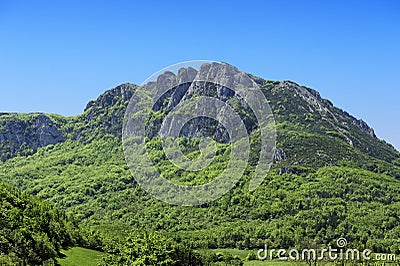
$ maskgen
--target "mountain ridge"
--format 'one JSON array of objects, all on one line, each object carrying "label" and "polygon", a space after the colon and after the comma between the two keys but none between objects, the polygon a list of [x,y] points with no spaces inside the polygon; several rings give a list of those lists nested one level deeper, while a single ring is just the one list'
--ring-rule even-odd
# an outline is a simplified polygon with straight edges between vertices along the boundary
[{"label": "mountain ridge", "polygon": [[[91,123],[93,119],[103,115],[103,128],[106,129],[114,126],[114,129],[107,130],[103,130],[102,134],[109,133],[120,137],[122,130],[120,124],[123,116],[121,107],[115,115],[103,114],[103,109],[117,105],[127,105],[134,92],[139,86],[131,83],[123,83],[111,89],[107,90],[95,99],[88,102],[82,113],[76,116],[70,117],[40,113],[30,113],[26,114],[14,113],[1,113],[0,118],[0,151],[6,151],[3,149],[10,148],[11,150],[7,156],[2,156],[1,160],[4,161],[16,155],[24,155],[32,154],[39,148],[51,144],[63,142],[74,129],[72,128],[67,129],[63,128],[66,120],[74,120],[74,117],[79,123],[83,123],[86,125],[77,133],[71,138],[76,139],[81,138],[81,132],[87,130],[95,130],[95,126]],[[378,139],[373,128],[368,125],[364,120],[356,118],[340,108],[336,107],[327,99],[322,98],[317,90],[304,86],[302,86],[292,81],[271,81],[248,74],[250,78],[264,89],[273,86],[271,89],[277,90],[282,89],[288,91],[292,90],[299,96],[303,98],[309,105],[310,110],[324,113],[322,119],[329,113],[332,114],[330,107],[342,115],[351,119],[351,123],[374,138]],[[48,128],[40,125],[42,131],[55,134],[54,138],[47,138],[47,140],[41,143],[38,139],[43,138],[43,134],[34,132],[24,135],[15,134],[19,140],[15,142],[15,138],[10,136],[10,132],[16,133],[18,127],[25,129],[37,122],[33,119],[29,125],[22,121],[16,122],[14,130],[10,124],[10,118],[14,117],[18,121],[18,114],[29,116],[37,116],[48,121]],[[158,79],[169,79],[175,73],[163,73]],[[352,146],[354,141],[342,132],[343,137]],[[395,150],[394,146],[383,139],[379,139]],[[337,121],[337,118],[333,115],[332,118]],[[24,144],[21,150],[17,148]],[[184,75],[181,73],[177,75],[178,80],[180,75]],[[341,134],[342,129],[337,129]],[[300,91],[304,89],[307,93]]]},{"label": "mountain ridge", "polygon": [[[317,92],[292,82],[266,81],[259,78],[260,88],[274,113],[278,143],[274,152],[274,163],[258,188],[250,193],[248,187],[256,164],[259,158],[260,135],[252,114],[237,96],[221,87],[218,92],[208,85],[196,91],[197,95],[212,95],[229,103],[242,117],[248,125],[251,148],[249,162],[242,177],[232,189],[218,200],[195,207],[171,206],[150,196],[139,186],[126,163],[121,139],[122,123],[131,94],[142,87],[130,84],[124,84],[106,92],[88,104],[83,113],[74,117],[48,116],[64,137],[64,141],[38,148],[30,153],[12,156],[0,164],[0,182],[4,182],[43,199],[64,210],[81,224],[108,234],[121,236],[134,229],[154,231],[165,234],[179,242],[185,242],[196,248],[263,248],[265,244],[272,247],[306,247],[332,243],[338,238],[345,236],[352,245],[379,251],[398,250],[398,238],[400,227],[400,153],[372,134],[371,130],[346,112],[336,107],[328,100],[322,99]],[[215,159],[208,167],[194,174],[180,169],[169,162],[163,150],[161,138],[155,136],[146,143],[149,157],[157,170],[173,182],[189,185],[204,184],[217,177],[229,162],[229,143],[217,142]],[[176,105],[172,91],[152,112],[147,125],[157,127],[170,108]],[[183,153],[189,158],[197,158],[199,154],[199,139],[197,135],[192,138],[184,136],[179,139]],[[21,121],[28,125],[34,125],[36,115],[17,114],[0,116],[0,126],[5,120]],[[8,146],[2,146],[2,155]],[[183,99],[178,93],[175,99]],[[138,159],[137,164],[144,163]]]}]

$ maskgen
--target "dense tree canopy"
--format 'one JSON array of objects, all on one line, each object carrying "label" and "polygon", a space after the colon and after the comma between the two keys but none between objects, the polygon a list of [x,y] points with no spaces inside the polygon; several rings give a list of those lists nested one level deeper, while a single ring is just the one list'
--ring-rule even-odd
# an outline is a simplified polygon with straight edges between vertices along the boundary
[{"label": "dense tree canopy", "polygon": [[65,212],[36,197],[34,197],[3,184],[0,185],[0,261],[10,265],[14,265],[21,263],[32,265],[42,265],[45,263],[52,264],[57,256],[60,249],[74,245],[78,239],[78,233],[77,226],[72,220],[68,218]]}]

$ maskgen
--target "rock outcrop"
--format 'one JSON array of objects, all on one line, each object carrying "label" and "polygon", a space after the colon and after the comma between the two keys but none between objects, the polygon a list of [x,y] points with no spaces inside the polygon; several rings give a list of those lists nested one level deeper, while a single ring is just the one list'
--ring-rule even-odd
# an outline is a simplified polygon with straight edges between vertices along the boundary
[{"label": "rock outcrop", "polygon": [[26,155],[31,154],[41,147],[62,142],[66,140],[61,130],[54,120],[48,116],[43,114],[29,114],[25,115],[11,114],[2,114],[0,117],[0,148],[1,160],[5,161],[7,159],[19,154],[22,155]]}]

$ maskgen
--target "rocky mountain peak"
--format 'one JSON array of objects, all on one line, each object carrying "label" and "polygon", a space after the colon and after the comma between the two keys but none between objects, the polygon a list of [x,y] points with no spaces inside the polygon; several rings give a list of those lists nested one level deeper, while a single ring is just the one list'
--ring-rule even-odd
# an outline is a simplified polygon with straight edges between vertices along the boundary
[{"label": "rocky mountain peak", "polygon": [[210,64],[203,64],[200,68],[196,77],[195,80],[208,80],[217,81],[221,85],[229,88],[233,88],[239,84],[243,85],[243,87],[254,87],[254,81],[246,74],[235,67],[226,63],[218,63],[214,62]]},{"label": "rocky mountain peak", "polygon": [[218,63],[214,62],[212,63],[208,63],[202,64],[198,71],[191,67],[179,69],[177,74],[167,71],[158,76],[157,81],[145,84],[144,89],[164,92],[169,90],[173,90],[177,87],[189,83],[193,83],[187,86],[187,97],[191,96],[198,88],[198,84],[203,85],[204,80],[215,84],[217,88],[225,87],[226,88],[235,88],[239,86],[244,88],[257,86],[255,81],[248,75],[238,70],[237,68],[226,63]]},{"label": "rocky mountain peak", "polygon": [[121,99],[124,101],[129,101],[133,94],[134,89],[138,86],[128,83],[124,83],[112,89],[108,90],[97,98],[96,100],[93,100],[89,102],[84,110],[85,112],[89,109],[94,106],[103,108],[112,106],[116,104],[119,99]]},{"label": "rocky mountain peak", "polygon": [[[171,89],[154,104],[154,111],[159,111],[165,114],[169,112],[180,103],[188,100],[192,97],[198,95],[213,97],[225,102],[232,100],[243,116],[247,131],[251,132],[255,127],[255,122],[251,112],[234,91],[228,88],[240,86],[245,87],[261,85],[262,90],[269,102],[278,123],[295,125],[296,129],[339,139],[347,144],[351,149],[355,148],[366,154],[389,161],[395,157],[393,147],[377,139],[373,129],[364,121],[356,118],[344,111],[334,106],[329,100],[323,99],[317,91],[297,84],[291,81],[268,81],[242,72],[227,63],[212,63],[203,65],[197,70],[191,67],[179,69],[176,74],[172,72],[165,72],[160,75],[155,82],[150,82],[144,85],[142,89]],[[61,117],[42,114],[16,114],[0,113],[0,149],[3,161],[18,154],[29,154],[46,145],[62,142],[67,138],[89,141],[95,138],[110,134],[121,138],[122,123],[127,105],[138,86],[126,83],[105,92],[95,100],[89,102],[81,115],[67,119]],[[216,139],[227,141],[225,131],[218,124],[212,124],[208,119],[197,119],[186,128],[187,136],[202,136],[202,129],[213,128]],[[283,145],[286,155],[278,154],[280,158],[293,158],[297,155],[288,148]],[[206,84],[203,80],[211,80],[219,84]],[[157,124],[161,121],[155,120],[150,123]],[[285,146],[296,147],[294,143]],[[324,153],[329,154],[328,150]]]},{"label": "rocky mountain peak", "polygon": [[190,67],[186,67],[188,68],[182,68],[178,70],[178,76],[177,74],[178,81],[180,84],[185,82],[189,82],[194,80],[198,72],[194,68]]}]

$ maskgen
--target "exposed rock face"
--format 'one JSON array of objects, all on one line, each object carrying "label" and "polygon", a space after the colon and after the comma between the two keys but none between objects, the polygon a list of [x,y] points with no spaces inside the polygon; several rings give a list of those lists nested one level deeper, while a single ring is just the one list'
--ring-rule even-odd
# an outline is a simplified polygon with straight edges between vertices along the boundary
[{"label": "exposed rock face", "polygon": [[[278,83],[280,84],[273,89],[279,93],[287,91],[293,92],[293,96],[298,97],[303,100],[301,108],[305,111],[312,113],[317,113],[322,117],[320,118],[331,120],[331,122],[336,123],[347,126],[350,124],[354,126],[373,137],[376,137],[374,131],[367,123],[360,119],[357,119],[346,112],[338,108],[334,107],[332,103],[328,100],[324,99],[320,96],[319,92],[313,89],[303,86],[301,86],[293,82],[289,81],[285,81]],[[306,103],[308,105],[303,105]]]},{"label": "exposed rock face", "polygon": [[122,123],[124,116],[126,107],[137,86],[132,84],[126,83],[107,91],[101,95],[95,100],[89,102],[86,107],[84,113],[78,117],[78,121],[84,125],[79,128],[74,129],[73,138],[77,139],[86,140],[94,136],[101,136],[109,134],[119,137],[121,136],[122,128]]},{"label": "exposed rock face", "polygon": [[165,102],[167,99],[168,103],[166,109],[167,112],[171,110],[178,105],[187,91],[197,74],[196,70],[190,67],[188,68],[183,68],[179,69],[177,76],[173,73],[168,71],[162,74],[158,77],[156,82],[150,82],[145,85],[145,90],[149,90],[161,92],[162,91],[166,91],[166,94],[160,95],[160,99],[156,102],[154,107],[154,111],[158,111],[165,106]]},{"label": "exposed rock face", "polygon": [[374,129],[369,126],[366,122],[361,119],[357,120],[353,120],[353,124],[359,127],[360,128],[366,133],[374,137],[376,137],[374,130]]},{"label": "exposed rock face", "polygon": [[43,114],[35,114],[25,115],[25,117],[20,117],[16,114],[3,114],[0,118],[0,150],[1,158],[3,161],[17,154],[30,154],[36,151],[38,148],[53,144],[59,143],[65,141],[65,138],[58,126],[47,116]]},{"label": "exposed rock face", "polygon": [[92,138],[97,135],[102,136],[106,134],[112,134],[116,136],[121,136],[122,125],[125,109],[137,86],[130,84],[123,84],[110,90],[99,96],[97,100],[91,101],[88,103],[83,114],[76,117],[73,122],[68,124],[66,128],[61,129],[61,124],[67,124],[64,118],[60,117],[56,119],[43,114],[18,114],[0,113],[0,159],[4,161],[17,155],[27,155],[35,153],[38,148],[65,141],[65,136],[70,133],[73,139],[87,140]]},{"label": "exposed rock face", "polygon": [[[226,63],[212,63],[210,64],[203,64],[198,71],[192,68],[183,68],[178,71],[177,75],[171,72],[166,72],[160,75],[156,82],[150,82],[144,86],[144,90],[157,91],[167,91],[156,103],[153,109],[155,111],[163,111],[166,115],[179,104],[183,104],[191,99],[195,96],[206,96],[214,98],[224,102],[235,100],[240,103],[240,107],[251,113],[250,109],[240,96],[235,93],[232,88],[240,88],[257,87],[256,83],[246,74],[240,71],[236,68]],[[229,142],[229,136],[225,128],[215,120],[206,118],[206,113],[211,112],[218,113],[217,118],[218,122],[227,119],[223,109],[219,109],[219,107],[210,105],[208,110],[203,110],[204,114],[204,118],[191,120],[181,129],[182,136],[193,137],[212,137],[221,142]],[[148,135],[151,138],[158,134],[162,120],[155,120],[150,123]],[[242,118],[245,120],[246,130],[251,131],[255,126],[255,120]],[[164,135],[170,135],[168,130],[161,133]]]},{"label": "exposed rock face", "polygon": [[[240,85],[246,87],[250,87],[253,83],[260,84],[265,83],[265,80],[241,72],[231,65],[223,63],[203,64],[198,71],[192,68],[183,68],[179,70],[177,75],[171,72],[166,72],[158,77],[157,82],[152,82],[146,85],[144,89],[156,88],[160,90],[173,88],[161,98],[156,104],[154,110],[159,112],[163,107],[166,114],[180,103],[189,100],[195,95],[210,96],[225,102],[235,98],[241,101],[238,96],[230,88]],[[292,96],[301,99],[299,108],[301,112],[317,115],[322,119],[329,122],[331,127],[340,134],[345,141],[352,147],[354,143],[362,141],[356,139],[346,132],[353,130],[349,127],[355,127],[371,136],[375,138],[376,136],[373,129],[366,124],[363,120],[359,120],[345,112],[337,108],[328,100],[322,98],[318,91],[302,86],[290,81],[285,81],[281,82],[277,82],[272,89],[278,93],[289,92],[293,92]],[[220,140],[223,135],[226,140],[226,132],[216,124],[211,125],[209,121],[205,122],[200,120],[187,126],[185,133],[192,137],[201,135],[201,128],[213,126],[216,130],[215,137]],[[290,103],[280,105],[281,109],[293,114],[297,112]],[[201,80],[219,80],[222,85],[208,84],[201,83]],[[246,128],[251,131],[254,126],[254,121],[247,121]],[[154,130],[151,136],[155,135],[157,130]],[[247,108],[244,103],[242,108]],[[164,106],[166,100],[168,106]]]},{"label": "exposed rock face", "polygon": [[286,160],[287,157],[286,154],[283,149],[279,148],[275,148],[273,154],[273,159],[274,163],[280,162],[281,161]]},{"label": "exposed rock face", "polygon": [[61,132],[54,124],[49,117],[48,117],[44,115],[40,115],[34,122],[34,133],[37,137],[37,142],[33,140],[34,141],[31,141],[33,149],[37,149],[38,147],[42,147],[46,146],[50,144],[54,144],[65,141],[65,138]]},{"label": "exposed rock face", "polygon": [[116,104],[120,100],[125,101],[129,101],[133,94],[133,92],[136,87],[136,85],[135,85],[127,83],[118,86],[113,89],[109,90],[98,97],[97,100],[93,100],[89,102],[84,110],[85,111],[93,107],[101,108],[105,108],[110,107]]},{"label": "exposed rock face", "polygon": [[288,174],[297,174],[297,171],[295,169],[288,167],[282,167],[279,172],[279,175]]},{"label": "exposed rock face", "polygon": [[[275,82],[266,80],[263,86],[266,96],[271,102],[270,104],[274,111],[275,117],[280,123],[289,123],[296,124],[306,132],[313,134],[320,134],[341,139],[349,146],[369,155],[389,161],[393,159],[393,153],[389,147],[380,144],[372,128],[365,122],[336,107],[328,100],[322,98],[318,92],[312,89],[302,86],[290,81]],[[341,154],[337,153],[335,161],[343,155],[345,148],[341,148]],[[312,139],[304,143],[309,146],[308,149],[312,149]],[[290,151],[292,158],[302,156],[302,153],[295,154]],[[325,153],[331,154],[332,150],[325,149]],[[286,152],[291,149],[285,148]],[[333,150],[338,150],[332,146]]]},{"label": "exposed rock face", "polygon": [[209,91],[208,93],[216,93],[216,97],[221,100],[225,101],[232,97],[235,93],[231,89],[241,87],[246,88],[257,87],[256,83],[246,74],[240,71],[236,68],[228,64],[224,63],[213,63],[209,64],[203,64],[200,68],[194,80],[197,81],[192,84],[187,93],[186,98],[190,98],[193,94],[198,93],[198,88],[205,87],[203,81],[210,80],[219,85],[215,86],[216,92]]}]

